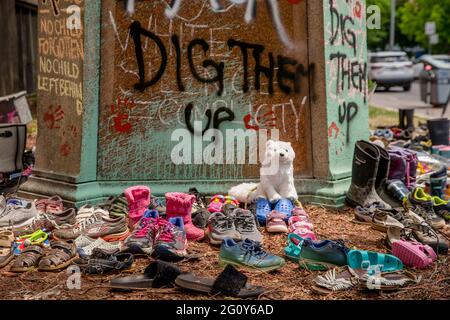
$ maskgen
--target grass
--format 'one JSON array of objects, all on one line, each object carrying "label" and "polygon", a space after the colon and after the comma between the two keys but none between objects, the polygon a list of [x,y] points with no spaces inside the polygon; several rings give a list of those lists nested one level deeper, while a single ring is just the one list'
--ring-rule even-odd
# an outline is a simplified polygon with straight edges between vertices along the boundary
[{"label": "grass", "polygon": [[[372,106],[369,106],[369,121],[370,129],[373,130],[379,127],[384,127],[395,126],[399,124],[399,118],[398,111],[380,108]],[[426,123],[426,119],[420,117],[414,116],[414,122],[415,126],[419,126],[420,123]]]}]

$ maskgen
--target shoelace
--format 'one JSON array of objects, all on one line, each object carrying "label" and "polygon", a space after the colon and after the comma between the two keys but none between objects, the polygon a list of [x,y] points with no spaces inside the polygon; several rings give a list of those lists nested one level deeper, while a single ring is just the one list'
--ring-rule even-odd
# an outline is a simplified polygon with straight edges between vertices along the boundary
[{"label": "shoelace", "polygon": [[426,220],[432,219],[436,217],[433,211],[431,206],[418,206],[415,208],[415,212],[421,216]]},{"label": "shoelace", "polygon": [[350,249],[346,247],[344,240],[340,239],[337,240],[332,242],[332,246],[340,250],[346,254],[347,254]]},{"label": "shoelace", "polygon": [[247,231],[252,232],[255,228],[255,219],[251,216],[240,216],[236,217],[236,224],[240,230]]},{"label": "shoelace", "polygon": [[220,231],[224,231],[232,229],[234,224],[235,218],[232,216],[224,216],[226,217],[221,217],[214,220],[214,228]]},{"label": "shoelace", "polygon": [[249,260],[252,256],[259,258],[260,259],[264,259],[267,255],[268,257],[268,253],[262,249],[261,244],[257,242],[252,241],[250,242],[243,242],[241,246],[245,251],[244,257],[248,257]]},{"label": "shoelace", "polygon": [[146,219],[141,220],[141,223],[138,229],[136,230],[135,235],[136,237],[141,238],[146,237],[152,227],[153,223],[152,223],[154,219],[150,218]]}]

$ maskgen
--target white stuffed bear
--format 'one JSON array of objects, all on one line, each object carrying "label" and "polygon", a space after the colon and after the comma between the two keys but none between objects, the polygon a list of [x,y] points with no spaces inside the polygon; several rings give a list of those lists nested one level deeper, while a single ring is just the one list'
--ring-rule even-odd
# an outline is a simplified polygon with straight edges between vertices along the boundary
[{"label": "white stuffed bear", "polygon": [[266,149],[265,156],[260,169],[260,183],[244,183],[234,187],[229,190],[228,194],[235,197],[239,202],[250,203],[256,199],[261,197],[265,198],[274,203],[283,198],[289,199],[292,201],[296,200],[298,196],[294,185],[293,168],[293,161],[295,158],[295,153],[290,142],[268,140],[266,144]]}]

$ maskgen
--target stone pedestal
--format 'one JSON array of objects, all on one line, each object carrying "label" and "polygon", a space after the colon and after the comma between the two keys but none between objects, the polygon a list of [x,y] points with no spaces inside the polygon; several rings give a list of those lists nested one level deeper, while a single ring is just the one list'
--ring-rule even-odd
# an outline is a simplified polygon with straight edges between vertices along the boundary
[{"label": "stone pedestal", "polygon": [[[150,185],[153,195],[161,195],[169,191],[187,191],[191,185],[208,194],[226,193],[229,187],[241,182],[258,181],[259,167],[247,154],[253,150],[257,155],[267,136],[291,142],[297,156],[294,163],[295,180],[301,200],[336,207],[343,205],[344,194],[349,185],[354,142],[368,137],[366,30],[365,25],[365,1],[248,1],[239,5],[230,0],[222,1],[179,0],[171,3],[173,7],[164,1],[137,1],[133,13],[126,12],[123,1],[75,1],[56,3],[57,13],[51,1],[39,6],[39,64],[37,165],[35,175],[22,187],[22,194],[34,197],[61,194],[66,201],[77,205],[119,193],[129,186],[139,184]],[[229,132],[256,138],[256,144],[247,143],[246,157],[229,136]],[[76,28],[78,15],[81,25]]]}]

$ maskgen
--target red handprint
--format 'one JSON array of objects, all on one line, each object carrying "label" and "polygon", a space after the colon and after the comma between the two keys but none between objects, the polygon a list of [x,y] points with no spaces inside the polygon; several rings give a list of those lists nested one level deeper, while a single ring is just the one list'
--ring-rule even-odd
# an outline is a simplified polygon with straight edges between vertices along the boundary
[{"label": "red handprint", "polygon": [[60,121],[64,119],[64,112],[61,106],[57,106],[55,110],[53,110],[53,106],[51,105],[50,105],[47,111],[44,115],[44,122],[48,129],[54,129],[61,128],[59,124]]},{"label": "red handprint", "polygon": [[[254,122],[256,121],[252,121],[252,116],[250,113],[246,115],[243,119],[246,129],[259,131],[258,130],[263,126],[268,129],[274,128],[276,126],[276,122],[275,113],[272,110],[261,117],[257,117],[257,123]],[[250,124],[252,122],[255,124]]]}]

